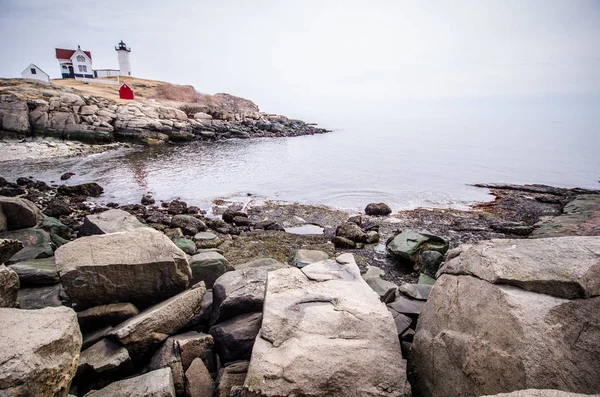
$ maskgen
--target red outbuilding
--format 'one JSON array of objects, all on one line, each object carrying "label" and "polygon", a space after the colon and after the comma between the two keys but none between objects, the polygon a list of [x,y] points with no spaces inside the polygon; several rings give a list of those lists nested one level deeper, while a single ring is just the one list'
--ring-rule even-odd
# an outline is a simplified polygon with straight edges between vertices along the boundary
[{"label": "red outbuilding", "polygon": [[121,99],[132,100],[134,100],[134,92],[132,88],[126,83],[123,83],[120,88],[119,90],[119,94]]}]

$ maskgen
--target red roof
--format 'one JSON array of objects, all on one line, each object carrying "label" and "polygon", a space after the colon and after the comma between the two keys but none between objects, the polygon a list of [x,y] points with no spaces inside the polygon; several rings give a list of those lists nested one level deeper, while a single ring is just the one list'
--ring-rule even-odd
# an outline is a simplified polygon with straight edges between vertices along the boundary
[{"label": "red roof", "polygon": [[[56,54],[56,58],[59,59],[70,59],[75,52],[77,50],[63,49],[55,48]],[[92,59],[90,51],[84,51],[85,54],[91,59]]]}]

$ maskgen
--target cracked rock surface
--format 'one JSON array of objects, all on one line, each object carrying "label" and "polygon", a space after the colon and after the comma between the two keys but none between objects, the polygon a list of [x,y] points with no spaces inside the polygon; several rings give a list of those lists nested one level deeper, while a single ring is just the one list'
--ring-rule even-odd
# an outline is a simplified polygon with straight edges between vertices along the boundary
[{"label": "cracked rock surface", "polygon": [[360,276],[360,271],[351,254],[344,254],[333,260],[327,260],[310,264],[301,269],[293,268],[279,269],[268,274],[262,326],[255,343],[245,385],[246,395],[264,396],[326,395],[331,396],[402,396],[406,385],[405,365],[402,359],[394,321],[379,297]]}]

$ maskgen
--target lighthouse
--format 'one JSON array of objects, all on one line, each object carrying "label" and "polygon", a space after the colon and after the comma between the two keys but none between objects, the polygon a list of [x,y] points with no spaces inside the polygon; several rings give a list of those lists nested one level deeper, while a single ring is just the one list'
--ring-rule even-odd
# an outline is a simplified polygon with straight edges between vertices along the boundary
[{"label": "lighthouse", "polygon": [[115,48],[118,54],[118,59],[120,72],[120,76],[131,76],[131,68],[130,63],[129,56],[131,49],[127,47],[125,43],[121,40]]}]

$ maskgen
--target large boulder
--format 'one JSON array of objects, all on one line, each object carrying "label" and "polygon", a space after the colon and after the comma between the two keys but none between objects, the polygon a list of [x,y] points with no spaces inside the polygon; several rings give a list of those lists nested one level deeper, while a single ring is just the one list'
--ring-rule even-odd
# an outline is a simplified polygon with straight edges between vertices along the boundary
[{"label": "large boulder", "polygon": [[130,231],[147,226],[143,224],[134,216],[125,211],[118,209],[112,209],[101,213],[86,216],[80,234],[82,236],[98,235],[119,232],[123,232]]},{"label": "large boulder", "polygon": [[79,238],[59,248],[55,253],[56,263],[65,291],[79,310],[103,304],[122,302],[129,302],[138,307],[144,307],[172,296],[188,287],[191,277],[191,272],[186,256],[166,235],[149,228],[139,228],[132,231]]},{"label": "large boulder", "polygon": [[0,239],[0,264],[7,262],[11,257],[21,250],[24,246],[22,242],[18,240],[12,239]]},{"label": "large boulder", "polygon": [[42,309],[48,307],[58,307],[64,304],[68,305],[68,302],[64,302],[64,294],[61,284],[54,284],[54,285],[30,288],[25,288],[21,287],[18,291],[17,302],[19,308],[28,310],[35,309]]},{"label": "large boulder", "polygon": [[239,361],[227,364],[219,370],[217,381],[218,386],[214,396],[219,397],[230,397],[233,389],[238,389],[243,386],[245,379],[246,379],[249,363],[248,361]]},{"label": "large boulder", "polygon": [[191,323],[202,310],[202,302],[206,289],[202,282],[183,292],[147,309],[138,315],[129,319],[118,326],[110,332],[111,337],[117,340],[128,349],[131,354],[144,353],[161,343],[166,339]]},{"label": "large boulder", "polygon": [[263,315],[262,327],[255,343],[245,385],[246,395],[261,396],[325,395],[330,396],[400,396],[404,394],[406,385],[405,364],[402,360],[396,327],[390,314],[377,295],[360,276],[360,271],[351,254],[343,254],[336,259],[313,263],[301,269],[291,268],[277,270],[269,273]]},{"label": "large boulder", "polygon": [[384,216],[389,215],[392,211],[390,207],[386,204],[384,203],[369,203],[365,208],[365,212],[367,215],[378,216]]},{"label": "large boulder", "polygon": [[238,360],[246,359],[250,359],[255,339],[261,326],[262,313],[247,313],[231,318],[210,328],[209,332],[214,338],[217,352],[222,362],[226,363]]},{"label": "large boulder", "polygon": [[37,206],[29,200],[21,198],[0,196],[0,207],[6,219],[7,230],[15,230],[33,227],[37,225],[41,217],[41,213]]},{"label": "large boulder", "polygon": [[196,358],[185,373],[186,381],[186,385],[185,390],[188,397],[213,397],[213,381],[210,374],[202,360]]},{"label": "large boulder", "polygon": [[58,187],[57,192],[59,195],[68,196],[83,196],[87,197],[89,196],[96,197],[102,194],[104,190],[101,186],[96,183],[86,183],[84,184],[69,186],[63,185]]},{"label": "large boulder", "polygon": [[36,310],[25,310],[0,308],[0,377],[0,396],[66,396],[77,367],[82,341],[74,310],[64,307]]},{"label": "large boulder", "polygon": [[19,278],[16,272],[2,264],[0,264],[0,307],[14,307],[17,301],[17,298],[20,285]]},{"label": "large boulder", "polygon": [[82,374],[86,373],[104,374],[116,371],[120,369],[125,368],[130,364],[130,359],[127,349],[108,339],[103,339],[90,347],[82,351],[78,366],[78,377]]},{"label": "large boulder", "polygon": [[526,290],[568,299],[584,298],[600,295],[600,237],[574,237],[521,240],[497,239],[479,242],[473,245],[464,245],[452,252],[453,258],[439,271],[444,274],[471,275],[491,283],[512,285]]},{"label": "large boulder", "polygon": [[57,284],[60,280],[54,259],[54,257],[47,257],[49,258],[35,259],[16,263],[10,266],[12,270],[13,270],[18,274],[21,284],[25,286],[40,286]]},{"label": "large boulder", "polygon": [[190,265],[192,272],[192,283],[196,283],[201,281],[205,282],[207,288],[212,288],[216,280],[225,273],[230,271],[234,271],[235,269],[227,260],[227,259],[217,252],[203,252],[193,256],[190,260]]},{"label": "large boulder", "polygon": [[94,390],[86,394],[85,397],[175,397],[176,395],[170,368],[165,368],[153,371],[134,377],[112,383],[101,390]]},{"label": "large boulder", "polygon": [[600,297],[597,289],[600,278],[600,237],[566,237],[560,238],[529,240],[495,240],[482,242],[459,249],[460,255],[450,260],[440,269],[437,280],[421,313],[409,358],[409,374],[415,396],[484,395],[530,388],[549,388],[578,393],[595,394],[600,393],[600,362],[597,358],[600,347]]},{"label": "large boulder", "polygon": [[410,229],[406,229],[397,235],[387,244],[387,248],[392,254],[409,261],[416,262],[421,252],[426,251],[438,251],[443,255],[448,251],[449,245],[447,241],[439,237],[428,234],[420,233]]}]

